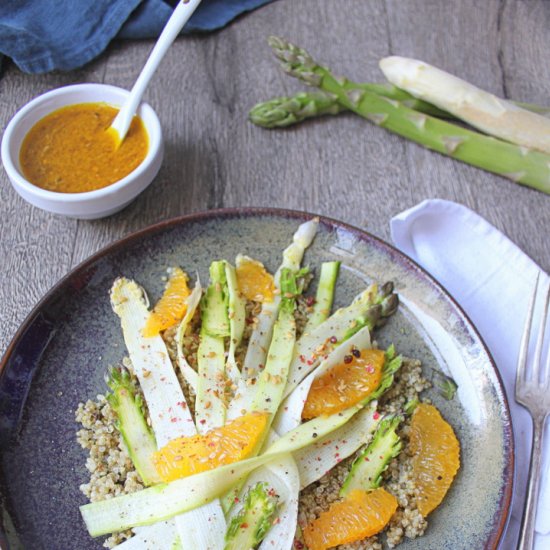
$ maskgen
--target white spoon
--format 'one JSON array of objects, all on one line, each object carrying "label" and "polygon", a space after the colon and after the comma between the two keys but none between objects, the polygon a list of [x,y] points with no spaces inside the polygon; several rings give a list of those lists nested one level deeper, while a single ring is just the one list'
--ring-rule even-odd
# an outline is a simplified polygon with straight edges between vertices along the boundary
[{"label": "white spoon", "polygon": [[112,132],[115,137],[117,142],[117,147],[123,141],[127,133],[134,115],[141,101],[143,94],[153,75],[168,49],[199,4],[201,0],[181,0],[178,4],[165,26],[135,83],[126,101],[113,121],[108,131]]}]

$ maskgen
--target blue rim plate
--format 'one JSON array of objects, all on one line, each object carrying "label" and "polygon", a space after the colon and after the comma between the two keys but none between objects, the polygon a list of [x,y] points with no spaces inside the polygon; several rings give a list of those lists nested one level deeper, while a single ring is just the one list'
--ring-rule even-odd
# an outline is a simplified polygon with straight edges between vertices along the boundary
[{"label": "blue rim plate", "polygon": [[[163,290],[161,278],[168,266],[179,265],[207,281],[209,262],[216,258],[234,258],[239,251],[261,259],[269,269],[275,269],[297,225],[314,215],[289,210],[245,208],[210,211],[166,221],[132,234],[95,254],[55,285],[28,316],[16,334],[0,364],[0,490],[1,508],[0,543],[5,550],[20,547],[36,550],[101,548],[102,540],[88,537],[77,507],[87,501],[78,488],[89,479],[85,467],[86,453],[76,444],[74,414],[77,404],[106,391],[103,376],[107,365],[119,362],[125,352],[118,320],[110,309],[108,292],[112,282],[119,274],[137,279],[155,300]],[[428,519],[430,525],[422,538],[404,541],[400,549],[497,549],[508,520],[512,493],[514,462],[513,440],[509,410],[500,376],[488,351],[474,326],[444,288],[409,258],[376,237],[338,221],[321,217],[320,230],[311,248],[306,252],[305,263],[314,267],[327,260],[340,259],[343,263],[336,294],[336,305],[344,305],[371,280],[393,280],[401,298],[400,310],[376,336],[381,346],[394,342],[400,354],[421,359],[427,376],[436,368],[450,374],[459,384],[458,396],[446,402],[434,388],[427,393],[453,426],[461,442],[462,466],[444,502]]]}]

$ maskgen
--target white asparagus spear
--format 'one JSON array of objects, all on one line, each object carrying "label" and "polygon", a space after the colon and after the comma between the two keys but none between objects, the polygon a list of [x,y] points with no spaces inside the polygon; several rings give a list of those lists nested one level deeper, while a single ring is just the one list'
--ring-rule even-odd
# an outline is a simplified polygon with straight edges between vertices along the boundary
[{"label": "white asparagus spear", "polygon": [[473,85],[455,76],[419,60],[396,56],[382,58],[379,64],[382,71],[389,82],[418,98],[428,102],[452,114],[478,129],[488,134],[522,146],[550,153],[550,120],[544,117],[521,108],[509,101],[500,98]]}]

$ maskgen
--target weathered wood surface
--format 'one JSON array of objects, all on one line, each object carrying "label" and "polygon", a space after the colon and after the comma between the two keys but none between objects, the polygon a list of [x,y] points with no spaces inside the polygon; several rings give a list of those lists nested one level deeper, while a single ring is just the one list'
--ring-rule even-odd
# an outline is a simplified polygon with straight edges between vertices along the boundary
[{"label": "weathered wood surface", "polygon": [[[299,89],[300,85],[283,75],[272,58],[264,39],[271,34],[280,34],[299,43],[337,71],[359,80],[382,80],[376,62],[389,53],[422,58],[501,95],[524,101],[550,104],[550,2],[536,1],[344,0],[338,3],[326,0],[280,0],[239,19],[224,30],[212,34],[179,39],[170,50],[145,97],[159,113],[166,139],[166,159],[155,183],[123,212],[104,220],[89,222],[57,217],[31,207],[15,194],[2,171],[0,175],[0,304],[0,353],[4,351],[20,323],[38,300],[64,274],[95,251],[126,234],[166,218],[210,208],[251,205],[288,207],[326,214],[362,227],[389,240],[389,218],[427,198],[450,198],[474,209],[503,231],[543,267],[550,271],[550,197],[427,151],[351,115],[308,123],[292,130],[268,132],[247,123],[247,111],[255,102]],[[35,96],[58,86],[85,81],[104,82],[130,88],[150,50],[152,42],[116,42],[91,65],[73,73],[28,76],[9,64],[0,78],[0,122],[3,129],[18,108]]]}]

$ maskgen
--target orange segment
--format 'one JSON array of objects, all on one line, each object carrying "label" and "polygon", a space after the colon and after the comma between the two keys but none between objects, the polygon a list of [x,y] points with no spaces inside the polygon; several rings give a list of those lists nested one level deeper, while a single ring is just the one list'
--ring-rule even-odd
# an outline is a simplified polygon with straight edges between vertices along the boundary
[{"label": "orange segment", "polygon": [[379,386],[383,370],[385,355],[382,350],[372,349],[360,350],[354,349],[351,354],[347,356],[344,362],[336,365],[315,380],[310,389],[302,414],[302,418],[307,420],[325,414],[333,414],[359,403]]},{"label": "orange segment", "polygon": [[262,302],[273,302],[275,288],[273,276],[269,274],[262,263],[246,256],[239,256],[236,267],[236,272],[239,290],[244,297],[248,300]]},{"label": "orange segment", "polygon": [[383,488],[378,488],[369,492],[358,490],[351,491],[347,498],[332,504],[329,509],[304,528],[303,534],[308,550],[323,550],[347,543],[355,542],[374,535],[381,531],[387,524],[397,509],[397,499]]},{"label": "orange segment", "polygon": [[412,454],[412,474],[416,487],[418,511],[425,517],[438,506],[445,496],[460,466],[460,446],[452,428],[442,417],[437,408],[432,405],[422,403],[416,408],[411,421],[409,447]]},{"label": "orange segment", "polygon": [[148,317],[146,324],[143,330],[143,336],[148,337],[154,336],[178,323],[183,317],[187,309],[186,300],[190,293],[188,285],[188,276],[180,267],[171,269],[167,285],[163,294]]},{"label": "orange segment", "polygon": [[242,460],[251,454],[259,441],[267,425],[269,414],[257,412],[253,412],[237,418],[220,428],[213,429],[204,434],[178,438],[171,441],[153,455],[153,462],[162,480],[167,482],[180,478],[199,473]]}]

